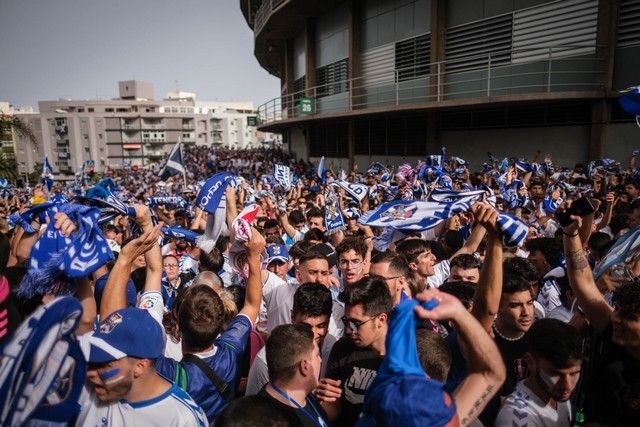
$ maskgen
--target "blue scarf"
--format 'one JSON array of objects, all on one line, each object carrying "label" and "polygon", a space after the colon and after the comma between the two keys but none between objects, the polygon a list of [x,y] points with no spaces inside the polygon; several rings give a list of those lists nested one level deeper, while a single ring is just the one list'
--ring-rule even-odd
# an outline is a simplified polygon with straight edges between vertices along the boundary
[{"label": "blue scarf", "polygon": [[340,210],[339,198],[335,193],[331,187],[330,190],[326,197],[325,212],[324,218],[326,227],[326,234],[330,235],[345,228],[345,224],[344,219]]},{"label": "blue scarf", "polygon": [[[98,225],[99,209],[73,204],[66,204],[52,207],[47,211],[50,221],[43,235],[37,240],[32,249],[28,271],[20,284],[17,292],[20,296],[28,298],[37,295],[41,295],[49,293],[56,295],[64,295],[74,292],[74,285],[70,279],[85,277],[91,274],[108,261],[113,259],[113,254]],[[60,231],[55,228],[55,223],[53,219],[55,212],[63,212],[78,226],[78,230],[69,237],[63,237]]]},{"label": "blue scarf", "polygon": [[223,172],[214,175],[205,182],[196,199],[195,204],[202,209],[211,214],[214,214],[220,205],[226,189],[228,185],[232,183],[234,177],[229,173]]},{"label": "blue scarf", "polygon": [[176,207],[183,209],[187,209],[190,203],[181,197],[177,196],[163,196],[165,197],[159,196],[161,197],[148,197],[148,203],[150,207],[161,205]]},{"label": "blue scarf", "polygon": [[405,300],[394,309],[390,320],[385,344],[387,351],[375,378],[366,392],[361,417],[357,423],[357,427],[380,426],[445,426],[456,416],[456,406],[452,398],[446,394],[443,384],[429,378],[421,367],[418,356],[415,334],[416,322],[414,307],[419,303],[415,300]]},{"label": "blue scarf", "polygon": [[161,230],[164,235],[168,237],[183,240],[195,245],[198,237],[200,237],[200,234],[188,229],[182,227],[176,226],[164,226]]}]

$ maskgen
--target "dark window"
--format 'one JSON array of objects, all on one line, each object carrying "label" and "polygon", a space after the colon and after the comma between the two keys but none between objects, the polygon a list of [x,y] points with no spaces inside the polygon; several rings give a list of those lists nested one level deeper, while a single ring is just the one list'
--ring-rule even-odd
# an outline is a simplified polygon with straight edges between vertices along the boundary
[{"label": "dark window", "polygon": [[425,76],[429,74],[430,51],[430,34],[425,34],[403,41],[397,42],[395,46],[395,68],[398,74],[398,81],[403,81]]},{"label": "dark window", "polygon": [[320,98],[321,97],[328,96],[348,91],[349,90],[348,81],[348,58],[344,59],[317,69],[316,72],[316,83],[318,87],[316,90],[316,97]]},{"label": "dark window", "polygon": [[325,156],[328,157],[348,157],[348,123],[334,123],[332,124],[326,124],[315,125],[310,128],[310,156],[315,157]]}]

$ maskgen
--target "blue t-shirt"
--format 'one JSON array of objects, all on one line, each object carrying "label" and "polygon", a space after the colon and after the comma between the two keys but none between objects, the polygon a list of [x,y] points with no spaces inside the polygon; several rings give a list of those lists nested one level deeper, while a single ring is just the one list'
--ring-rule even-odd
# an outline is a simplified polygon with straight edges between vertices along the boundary
[{"label": "blue t-shirt", "polygon": [[[239,360],[247,348],[249,335],[252,329],[252,323],[246,315],[238,314],[226,329],[214,342],[215,351],[213,355],[202,358],[215,372],[220,378],[229,384],[234,392],[237,385]],[[215,418],[224,408],[228,402],[223,399],[218,390],[199,367],[190,362],[181,362],[182,366],[186,372],[187,380],[187,391],[192,398],[205,412],[210,423]],[[173,359],[162,356],[156,361],[156,368],[159,373],[166,378],[172,379],[176,378],[176,366],[178,362]]]}]

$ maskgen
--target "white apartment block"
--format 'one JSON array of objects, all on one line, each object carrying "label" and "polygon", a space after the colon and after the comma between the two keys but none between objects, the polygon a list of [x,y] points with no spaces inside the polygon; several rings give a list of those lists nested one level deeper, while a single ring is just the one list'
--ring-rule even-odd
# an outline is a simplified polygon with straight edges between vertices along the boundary
[{"label": "white apartment block", "polygon": [[76,100],[40,101],[38,114],[17,114],[32,127],[38,140],[38,149],[33,148],[19,138],[16,144],[17,161],[21,170],[32,170],[36,162],[42,163],[45,156],[49,157],[56,179],[70,180],[87,160],[94,160],[96,172],[103,172],[107,167],[118,168],[137,165],[143,166],[162,160],[178,141],[184,144],[242,149],[260,146],[263,140],[273,140],[273,136],[256,131],[255,114],[252,102],[209,102],[197,101],[195,94],[187,92],[170,92],[163,101],[154,101],[153,84],[134,80],[119,82],[119,98],[111,100]]}]

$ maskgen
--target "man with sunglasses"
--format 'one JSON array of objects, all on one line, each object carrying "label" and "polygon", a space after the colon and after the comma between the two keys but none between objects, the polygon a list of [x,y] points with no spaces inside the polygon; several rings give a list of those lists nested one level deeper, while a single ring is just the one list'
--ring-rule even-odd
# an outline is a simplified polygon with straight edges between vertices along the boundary
[{"label": "man with sunglasses", "polygon": [[393,302],[387,285],[383,279],[371,276],[346,287],[339,299],[346,305],[342,320],[345,328],[345,336],[336,342],[329,356],[326,372],[326,377],[322,379],[317,389],[317,395],[330,419],[338,425],[353,425],[358,419],[364,400],[365,393],[375,377],[385,354],[385,342],[388,325],[388,317],[393,307]]}]

